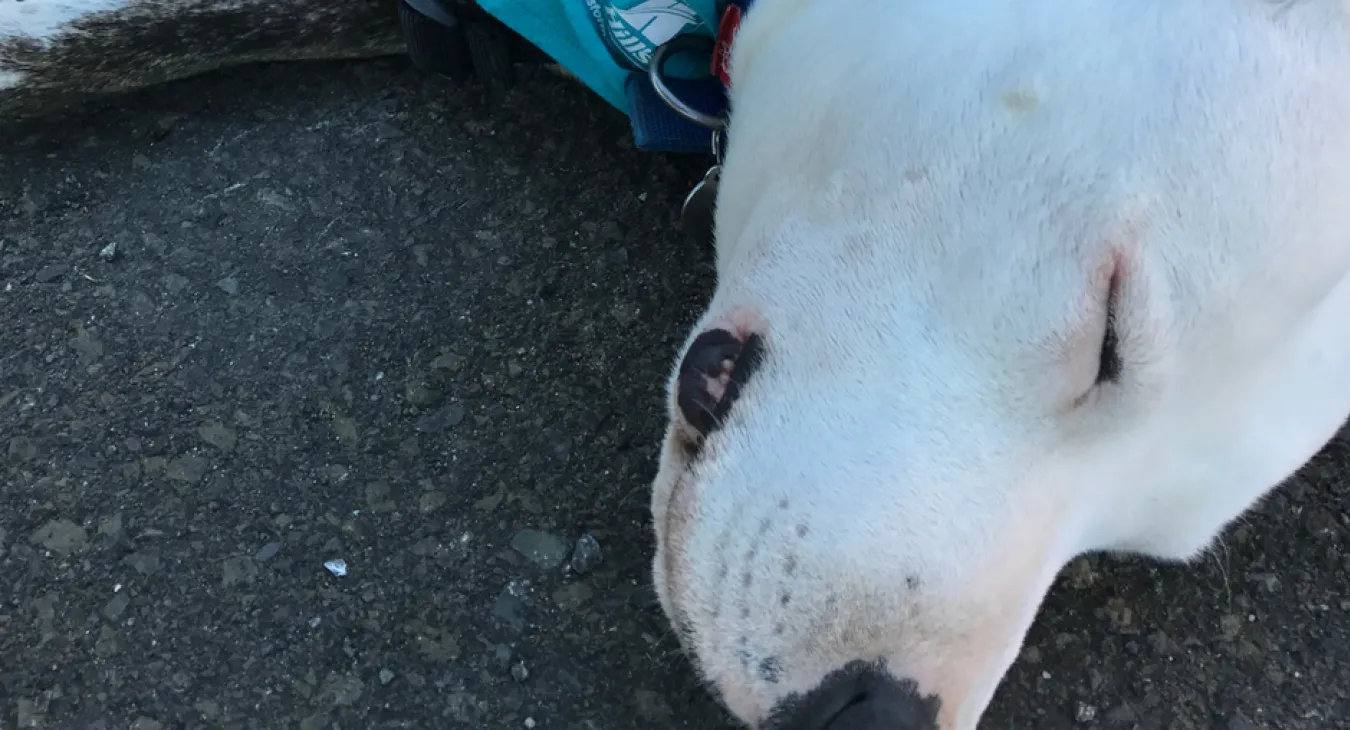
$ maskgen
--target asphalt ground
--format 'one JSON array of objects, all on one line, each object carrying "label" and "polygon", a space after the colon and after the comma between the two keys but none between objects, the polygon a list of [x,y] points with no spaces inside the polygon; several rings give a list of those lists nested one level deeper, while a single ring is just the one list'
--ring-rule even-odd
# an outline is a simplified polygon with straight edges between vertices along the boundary
[{"label": "asphalt ground", "polygon": [[[0,730],[12,728],[700,728],[732,728],[681,658],[650,590],[647,490],[663,425],[662,390],[672,355],[712,288],[711,254],[679,232],[675,212],[701,161],[633,151],[625,120],[575,83],[536,73],[502,99],[426,76],[398,60],[253,67],[183,81],[0,133]],[[1350,445],[1338,440],[1192,567],[1098,556],[1067,567],[986,719],[985,728],[1316,729],[1350,727]]]}]

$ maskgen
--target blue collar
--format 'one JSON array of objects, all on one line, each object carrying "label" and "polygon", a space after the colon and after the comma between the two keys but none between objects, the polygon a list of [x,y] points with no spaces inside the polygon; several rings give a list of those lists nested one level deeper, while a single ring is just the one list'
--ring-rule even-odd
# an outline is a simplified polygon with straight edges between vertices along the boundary
[{"label": "blue collar", "polygon": [[[646,72],[630,73],[625,84],[629,116],[636,147],[644,150],[674,153],[710,154],[714,138],[712,129],[695,123],[676,113],[657,93]],[[667,88],[684,103],[706,114],[720,118],[725,118],[728,104],[727,91],[722,76],[713,72],[715,47],[727,48],[736,29],[742,16],[748,12],[755,0],[719,0],[718,15],[721,20],[714,43],[706,44],[710,75],[701,78],[686,79],[663,76]]]}]

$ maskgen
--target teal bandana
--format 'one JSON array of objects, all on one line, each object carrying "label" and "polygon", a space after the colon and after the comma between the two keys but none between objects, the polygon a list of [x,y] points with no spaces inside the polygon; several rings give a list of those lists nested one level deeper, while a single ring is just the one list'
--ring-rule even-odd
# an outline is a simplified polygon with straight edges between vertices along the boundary
[{"label": "teal bandana", "polygon": [[[627,115],[631,111],[624,84],[631,73],[646,71],[652,54],[658,46],[679,35],[700,35],[712,39],[718,24],[717,0],[477,0],[481,7],[548,55],[612,105]],[[666,75],[678,78],[698,78],[710,76],[707,61],[676,57],[666,64]]]}]

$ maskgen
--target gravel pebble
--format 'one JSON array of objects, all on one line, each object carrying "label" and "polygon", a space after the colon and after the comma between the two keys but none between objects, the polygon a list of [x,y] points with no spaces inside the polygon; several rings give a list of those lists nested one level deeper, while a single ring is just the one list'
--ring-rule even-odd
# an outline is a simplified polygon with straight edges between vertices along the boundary
[{"label": "gravel pebble", "polygon": [[462,366],[465,360],[463,356],[453,353],[445,353],[432,360],[430,364],[432,368],[443,370],[458,371]]},{"label": "gravel pebble", "polygon": [[415,379],[408,382],[405,388],[405,397],[409,404],[418,408],[427,408],[436,404],[442,397],[441,391],[425,380]]},{"label": "gravel pebble", "polygon": [[585,575],[596,569],[603,561],[603,555],[598,540],[587,532],[579,537],[573,550],[569,563],[570,569],[579,574]]},{"label": "gravel pebble", "polygon": [[561,565],[568,555],[566,545],[561,538],[551,534],[531,529],[524,529],[519,531],[512,537],[511,544],[512,548],[538,567],[545,569],[554,569]]},{"label": "gravel pebble", "polygon": [[272,541],[267,543],[255,553],[254,558],[257,562],[265,562],[276,556],[280,549],[280,543],[276,541]]},{"label": "gravel pebble", "polygon": [[433,433],[445,431],[458,425],[462,422],[467,414],[466,410],[463,406],[456,404],[448,405],[419,418],[415,425],[416,431],[424,433]]},{"label": "gravel pebble", "polygon": [[574,583],[558,587],[551,596],[560,609],[573,611],[585,605],[593,595],[593,590],[584,583]]},{"label": "gravel pebble", "polygon": [[498,594],[493,603],[491,611],[492,615],[501,621],[514,632],[523,631],[526,625],[526,615],[527,605],[521,594],[509,585]]},{"label": "gravel pebble", "polygon": [[423,513],[429,513],[434,511],[444,505],[448,499],[444,492],[437,491],[429,491],[423,493],[419,499],[419,511]]},{"label": "gravel pebble", "polygon": [[191,484],[199,483],[205,475],[209,468],[209,463],[203,458],[192,455],[186,455],[170,460],[165,467],[165,476],[171,480]]},{"label": "gravel pebble", "polygon": [[233,451],[237,443],[237,435],[233,430],[216,421],[200,426],[197,433],[205,442],[223,452],[228,453]]},{"label": "gravel pebble", "polygon": [[130,595],[124,590],[117,593],[106,603],[101,612],[104,617],[110,621],[115,621],[119,619],[129,606],[131,601]]},{"label": "gravel pebble", "polygon": [[256,579],[258,572],[257,565],[253,559],[247,556],[237,556],[222,561],[222,577],[221,582],[222,586],[227,588],[238,585],[249,584]]},{"label": "gravel pebble", "polygon": [[134,570],[144,576],[154,575],[161,567],[161,557],[159,548],[150,547],[128,555],[121,560],[122,564]]},{"label": "gravel pebble", "polygon": [[63,277],[70,269],[69,265],[61,264],[50,264],[39,269],[34,275],[34,279],[37,283],[44,284],[52,283]]},{"label": "gravel pebble", "polygon": [[56,519],[47,523],[32,533],[29,541],[57,553],[68,554],[81,550],[86,546],[88,538],[85,528],[67,519]]}]

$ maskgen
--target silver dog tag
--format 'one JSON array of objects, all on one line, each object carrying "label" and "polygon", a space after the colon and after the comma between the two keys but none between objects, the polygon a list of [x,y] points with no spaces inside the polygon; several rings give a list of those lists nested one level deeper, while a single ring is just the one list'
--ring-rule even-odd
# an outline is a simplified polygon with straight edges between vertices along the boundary
[{"label": "silver dog tag", "polygon": [[698,242],[710,246],[714,245],[714,214],[721,168],[720,164],[711,167],[700,182],[690,192],[683,203],[681,216],[682,226],[686,233]]}]

